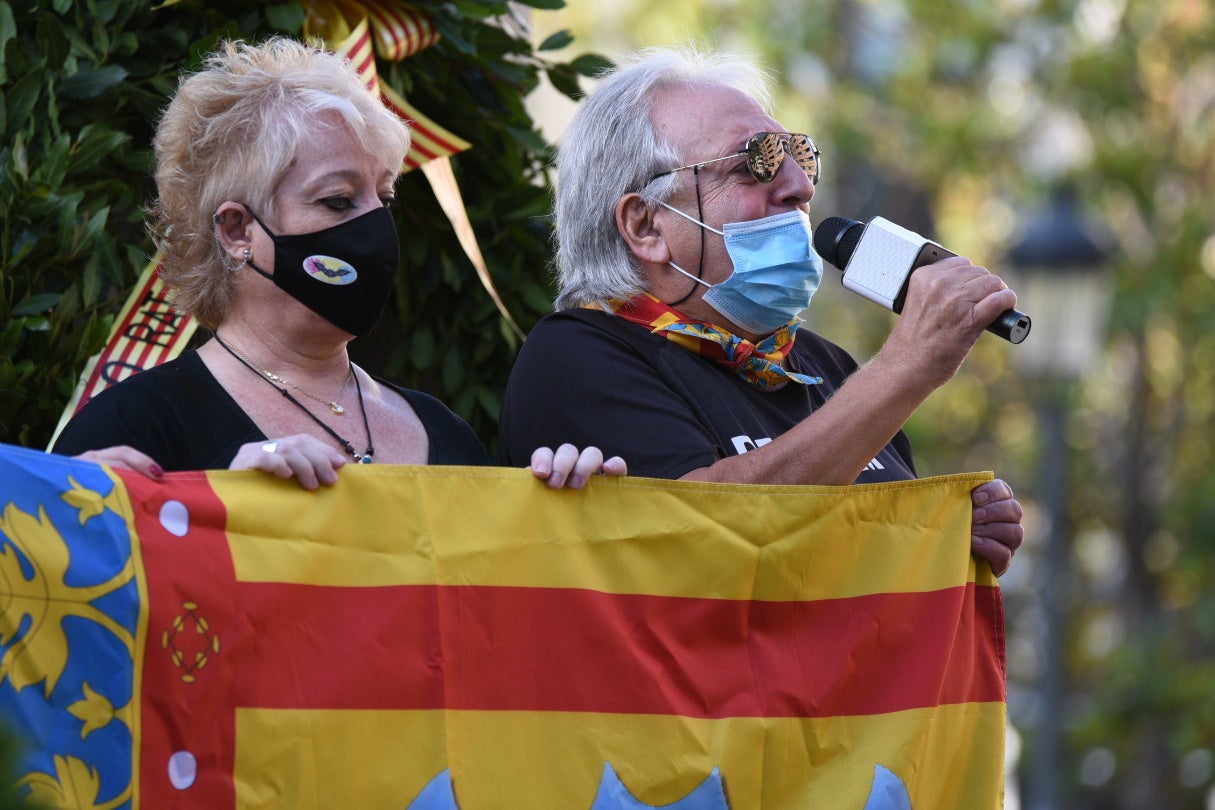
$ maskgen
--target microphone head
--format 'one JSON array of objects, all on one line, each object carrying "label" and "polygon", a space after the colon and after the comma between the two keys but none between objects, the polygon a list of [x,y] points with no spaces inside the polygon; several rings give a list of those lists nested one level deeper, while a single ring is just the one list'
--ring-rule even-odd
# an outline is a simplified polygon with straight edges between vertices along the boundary
[{"label": "microphone head", "polygon": [[864,231],[864,224],[858,221],[837,216],[824,219],[814,231],[813,243],[815,251],[825,260],[842,271],[845,269]]}]

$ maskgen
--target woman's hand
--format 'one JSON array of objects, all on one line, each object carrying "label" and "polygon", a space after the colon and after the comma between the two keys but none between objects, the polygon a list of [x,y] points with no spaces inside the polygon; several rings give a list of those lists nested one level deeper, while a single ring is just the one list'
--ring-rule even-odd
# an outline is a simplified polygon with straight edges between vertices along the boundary
[{"label": "woman's hand", "polygon": [[150,457],[140,451],[126,445],[122,445],[84,452],[74,457],[78,459],[106,465],[116,469],[126,469],[140,473],[153,480],[160,481],[164,475],[164,470]]},{"label": "woman's hand", "polygon": [[228,469],[239,470],[253,469],[265,471],[284,479],[295,477],[303,488],[314,491],[320,485],[332,486],[337,480],[337,470],[348,462],[346,456],[315,437],[305,434],[297,434],[267,441],[247,443],[240,448]]},{"label": "woman's hand", "polygon": [[1004,480],[996,479],[972,489],[972,552],[988,560],[995,575],[1000,577],[1008,570],[1015,552],[1024,539],[1024,530],[1022,525],[1023,511],[1021,504],[1015,499],[1010,486]]},{"label": "woman's hand", "polygon": [[627,466],[624,460],[617,455],[604,461],[602,452],[596,447],[587,447],[580,452],[572,445],[567,443],[561,445],[555,452],[549,447],[538,448],[533,452],[529,469],[537,479],[546,481],[550,488],[558,489],[567,486],[572,489],[581,489],[592,475],[599,474],[622,476],[627,474]]}]

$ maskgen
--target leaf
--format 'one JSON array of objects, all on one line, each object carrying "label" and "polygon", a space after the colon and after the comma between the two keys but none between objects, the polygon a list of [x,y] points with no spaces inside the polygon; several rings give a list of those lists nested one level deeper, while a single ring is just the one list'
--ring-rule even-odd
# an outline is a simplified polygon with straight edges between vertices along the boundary
[{"label": "leaf", "polygon": [[486,386],[476,385],[473,390],[477,402],[489,417],[497,419],[501,410],[501,397],[490,390]]},{"label": "leaf", "polygon": [[78,207],[83,198],[83,194],[79,191],[61,197],[58,202],[58,236],[56,250],[57,254],[61,256],[70,255],[73,251],[73,245],[76,238],[78,213]]},{"label": "leaf", "polygon": [[69,161],[70,138],[67,134],[63,134],[54,140],[48,147],[33,174],[33,180],[49,188],[59,188],[67,172]]},{"label": "leaf", "polygon": [[55,307],[60,299],[60,295],[53,293],[43,293],[27,297],[13,307],[12,314],[18,317],[41,314]]},{"label": "leaf", "polygon": [[570,64],[575,71],[583,76],[594,77],[605,71],[614,68],[615,63],[608,58],[597,54],[583,54],[574,59]]},{"label": "leaf", "polygon": [[120,146],[131,139],[128,133],[114,131],[95,124],[88,124],[79,133],[70,155],[70,171],[74,173],[87,171],[115,152]]},{"label": "leaf", "polygon": [[526,304],[533,310],[539,312],[546,312],[552,309],[552,296],[550,291],[533,281],[528,280],[521,285],[520,291]]},{"label": "leaf", "polygon": [[7,83],[7,65],[4,54],[8,42],[15,38],[17,34],[16,25],[11,6],[8,2],[0,2],[0,82]]},{"label": "leaf", "polygon": [[266,9],[267,21],[275,28],[281,31],[297,35],[302,31],[306,15],[305,7],[298,3],[272,5]]},{"label": "leaf", "polygon": [[16,82],[5,94],[8,108],[6,131],[10,133],[23,129],[29,116],[40,96],[43,82],[46,77],[40,67]]},{"label": "leaf", "polygon": [[500,16],[503,12],[503,2],[481,2],[477,0],[457,0],[455,4],[462,15],[472,18],[479,19]]},{"label": "leaf", "polygon": [[97,69],[83,69],[64,79],[58,85],[59,94],[63,97],[69,99],[82,99],[95,98],[121,82],[128,76],[127,71],[118,65],[111,65]]},{"label": "leaf", "polygon": [[424,370],[430,368],[434,361],[435,349],[435,342],[431,330],[425,327],[420,327],[414,330],[410,343],[410,361],[415,369]]},{"label": "leaf", "polygon": [[550,82],[554,88],[571,99],[577,99],[581,97],[582,91],[579,85],[577,75],[568,65],[553,65],[546,70]]},{"label": "leaf", "polygon": [[462,386],[465,376],[465,372],[461,355],[463,349],[453,346],[445,354],[442,372],[443,385],[447,391],[455,391]]},{"label": "leaf", "polygon": [[41,15],[37,27],[37,40],[40,50],[45,56],[46,66],[55,71],[62,70],[71,52],[71,39],[59,18],[54,15]]},{"label": "leaf", "polygon": [[96,304],[100,296],[102,284],[101,274],[95,262],[89,262],[84,269],[81,285],[82,306],[91,307]]},{"label": "leaf", "polygon": [[572,43],[574,38],[569,29],[564,29],[550,35],[538,46],[537,51],[559,50],[566,47]]},{"label": "leaf", "polygon": [[75,255],[91,246],[94,241],[104,232],[109,214],[109,207],[104,207],[89,218],[81,232],[72,252]]},{"label": "leaf", "polygon": [[565,7],[565,0],[520,0],[521,4],[544,10],[558,10]]}]

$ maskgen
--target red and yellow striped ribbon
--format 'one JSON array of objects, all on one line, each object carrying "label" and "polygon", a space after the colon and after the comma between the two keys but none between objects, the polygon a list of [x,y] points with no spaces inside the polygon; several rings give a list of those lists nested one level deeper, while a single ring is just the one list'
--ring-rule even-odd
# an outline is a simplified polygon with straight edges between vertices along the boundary
[{"label": "red and yellow striped ribbon", "polygon": [[405,172],[417,168],[431,160],[447,157],[470,148],[471,144],[445,129],[411,105],[379,79],[375,62],[376,56],[389,61],[400,61],[437,42],[440,36],[429,18],[397,0],[311,0],[304,28],[305,34],[323,39],[327,46],[348,57],[371,91],[380,95],[385,104],[410,124],[413,141],[404,166]]}]

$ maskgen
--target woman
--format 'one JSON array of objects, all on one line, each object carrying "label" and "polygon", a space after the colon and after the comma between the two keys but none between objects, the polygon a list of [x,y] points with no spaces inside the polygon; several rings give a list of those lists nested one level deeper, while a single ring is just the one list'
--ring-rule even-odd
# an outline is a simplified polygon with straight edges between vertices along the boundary
[{"label": "woman", "polygon": [[[93,399],[63,430],[54,451],[141,470],[156,478],[163,469],[262,469],[310,488],[336,481],[337,470],[346,463],[487,464],[491,461],[470,427],[435,398],[372,377],[349,361],[347,343],[371,330],[389,296],[398,264],[399,243],[389,207],[409,143],[408,127],[371,95],[343,57],[278,37],[259,46],[230,42],[211,55],[202,71],[184,79],[164,115],[154,141],[157,162],[153,236],[163,252],[162,276],[178,307],[214,333],[212,340],[172,361],[136,375]],[[531,469],[552,486],[581,486],[592,472],[624,474],[624,462],[568,447],[537,450]]]}]

